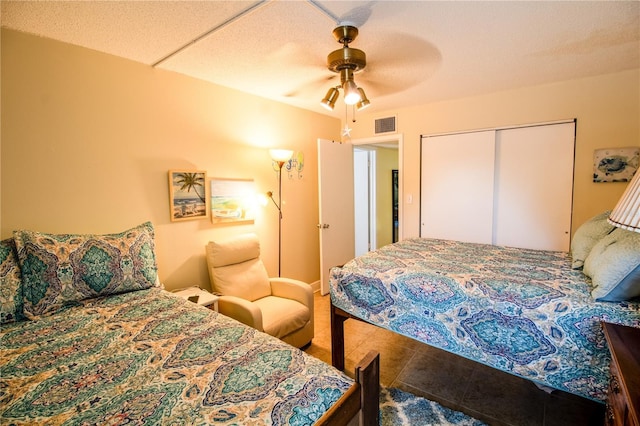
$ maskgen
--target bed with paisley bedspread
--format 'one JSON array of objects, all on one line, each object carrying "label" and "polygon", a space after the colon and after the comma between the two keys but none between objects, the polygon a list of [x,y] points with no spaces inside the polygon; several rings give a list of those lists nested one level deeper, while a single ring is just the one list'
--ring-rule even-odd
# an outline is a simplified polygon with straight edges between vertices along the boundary
[{"label": "bed with paisley bedspread", "polygon": [[[436,347],[555,389],[559,389],[598,401],[605,399],[609,376],[610,357],[600,322],[605,321],[640,327],[640,300],[609,302],[593,301],[591,280],[580,270],[573,268],[570,253],[521,249],[432,239],[416,238],[389,245],[356,258],[341,267],[333,268],[330,276],[333,364],[338,368],[344,368],[344,322],[348,317],[360,319]],[[633,250],[640,251],[635,239]]]},{"label": "bed with paisley bedspread", "polygon": [[[0,241],[0,294],[2,325],[0,332],[0,425],[34,425],[157,424],[284,425],[345,424],[363,407],[373,424],[378,418],[377,374],[365,377],[365,367],[377,368],[377,356],[371,352],[354,380],[331,366],[279,340],[202,306],[190,302],[158,287],[151,223],[147,223],[119,234],[101,235],[57,235],[23,231],[14,233],[14,239]],[[369,398],[360,383],[364,381],[372,384]]]}]

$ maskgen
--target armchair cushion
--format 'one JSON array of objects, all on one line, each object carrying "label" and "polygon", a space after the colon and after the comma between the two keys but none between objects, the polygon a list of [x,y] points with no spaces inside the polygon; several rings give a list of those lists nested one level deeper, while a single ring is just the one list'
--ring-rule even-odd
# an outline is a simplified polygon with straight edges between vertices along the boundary
[{"label": "armchair cushion", "polygon": [[267,272],[260,258],[260,247],[257,235],[249,233],[238,236],[232,239],[220,241],[210,241],[207,245],[206,249],[211,281],[214,290],[225,295],[230,295],[243,298],[250,301],[271,295],[271,289]]},{"label": "armchair cushion", "polygon": [[271,289],[267,273],[260,259],[252,259],[244,262],[222,267],[211,268],[212,279],[214,286],[214,290],[224,295],[235,296],[251,301],[267,296],[271,295]]},{"label": "armchair cushion", "polygon": [[210,266],[214,268],[242,263],[248,260],[260,258],[260,248],[257,236],[253,234],[244,234],[232,239],[221,241],[210,241],[208,245],[208,251]]},{"label": "armchair cushion", "polygon": [[302,328],[310,319],[310,311],[305,305],[290,299],[272,296],[268,296],[253,302],[259,307],[262,312],[262,316],[264,332],[278,338],[284,337],[292,332]]}]

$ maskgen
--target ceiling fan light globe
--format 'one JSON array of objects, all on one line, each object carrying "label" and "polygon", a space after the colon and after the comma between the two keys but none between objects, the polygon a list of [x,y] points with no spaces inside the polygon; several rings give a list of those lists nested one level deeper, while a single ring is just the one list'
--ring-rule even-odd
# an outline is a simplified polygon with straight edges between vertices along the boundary
[{"label": "ceiling fan light globe", "polygon": [[359,97],[356,95],[347,95],[349,96],[345,96],[345,104],[350,105],[354,105],[359,101]]},{"label": "ceiling fan light globe", "polygon": [[354,105],[361,100],[361,96],[357,86],[353,80],[348,80],[343,83],[344,97],[344,102],[348,105]]}]

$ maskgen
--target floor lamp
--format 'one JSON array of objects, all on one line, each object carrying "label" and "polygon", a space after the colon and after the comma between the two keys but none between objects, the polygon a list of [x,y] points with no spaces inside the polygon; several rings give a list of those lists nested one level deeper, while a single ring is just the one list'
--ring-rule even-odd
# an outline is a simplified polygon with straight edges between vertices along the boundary
[{"label": "floor lamp", "polygon": [[278,277],[281,277],[281,259],[282,237],[282,169],[285,163],[290,160],[293,153],[291,150],[279,149],[271,149],[269,151],[272,159],[278,167],[278,201],[277,203],[273,197],[273,192],[269,191],[267,194],[271,199],[277,208],[279,213],[278,240]]}]

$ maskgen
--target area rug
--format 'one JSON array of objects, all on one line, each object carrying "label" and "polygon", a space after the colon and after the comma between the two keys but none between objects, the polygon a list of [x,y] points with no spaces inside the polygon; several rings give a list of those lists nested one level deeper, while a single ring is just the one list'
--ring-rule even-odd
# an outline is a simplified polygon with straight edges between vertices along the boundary
[{"label": "area rug", "polygon": [[435,402],[399,390],[395,388],[388,388],[382,387],[380,393],[380,425],[385,426],[410,425],[415,426],[455,425],[474,426],[483,426],[485,424],[460,412],[455,411],[442,406]]}]

